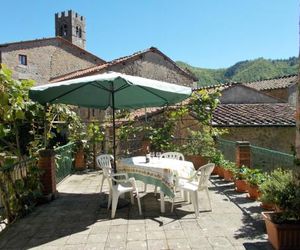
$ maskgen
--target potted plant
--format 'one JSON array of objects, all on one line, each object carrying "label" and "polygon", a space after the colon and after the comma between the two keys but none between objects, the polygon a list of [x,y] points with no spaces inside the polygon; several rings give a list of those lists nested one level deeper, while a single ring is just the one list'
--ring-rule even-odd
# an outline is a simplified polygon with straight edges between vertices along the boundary
[{"label": "potted plant", "polygon": [[277,169],[270,173],[270,178],[260,185],[260,189],[262,194],[261,199],[266,202],[275,204],[276,211],[270,212],[263,212],[262,214],[265,221],[269,241],[275,249],[299,249],[300,243],[300,175],[299,170],[297,171]]},{"label": "potted plant", "polygon": [[219,177],[224,178],[224,169],[225,171],[224,166],[226,166],[228,163],[228,161],[224,159],[222,160],[221,161],[218,169],[218,173]]},{"label": "potted plant", "polygon": [[198,122],[196,130],[187,129],[188,134],[187,143],[181,148],[186,156],[187,154],[186,158],[194,163],[195,168],[198,168],[202,165],[207,163],[215,151],[215,143],[214,138],[220,135],[225,133],[225,130],[211,127],[212,122],[213,112],[217,107],[219,103],[220,92],[217,88],[215,91],[210,91],[202,89],[198,91],[194,91],[190,99],[188,106],[188,111]]},{"label": "potted plant", "polygon": [[259,199],[261,203],[260,206],[265,210],[269,211],[273,211],[275,208],[274,209],[274,204],[270,203],[269,204],[269,199],[264,197],[262,200],[261,193],[261,186],[266,184],[263,183],[266,181],[270,178],[271,178],[269,173],[265,173],[265,181],[259,185],[260,195]]},{"label": "potted plant", "polygon": [[237,192],[247,192],[247,186],[246,177],[247,173],[249,170],[249,168],[245,166],[241,166],[241,167],[236,168],[234,173],[234,177],[235,189]]},{"label": "potted plant", "polygon": [[189,129],[188,132],[189,134],[187,139],[187,143],[182,146],[181,150],[186,157],[187,160],[193,162],[195,169],[198,169],[199,167],[208,163],[210,155],[215,151],[213,138],[203,129],[203,130],[194,131]]},{"label": "potted plant", "polygon": [[214,150],[209,157],[210,162],[215,163],[215,167],[212,173],[213,174],[218,175],[219,173],[219,171],[221,164],[224,159],[224,157],[220,150]]},{"label": "potted plant", "polygon": [[248,185],[247,189],[248,193],[248,198],[253,200],[257,200],[259,198],[260,194],[259,185],[261,185],[266,179],[266,174],[264,173],[259,169],[249,169],[247,172],[246,176],[246,180]]},{"label": "potted plant", "polygon": [[74,153],[75,154],[74,159],[74,166],[76,170],[84,170],[86,168],[85,155],[84,145],[86,144],[86,141],[82,140],[79,140],[75,142]]},{"label": "potted plant", "polygon": [[228,161],[227,160],[226,164],[223,165],[223,170],[224,180],[228,181],[232,181],[234,178],[234,173],[236,169],[237,168],[235,163]]}]

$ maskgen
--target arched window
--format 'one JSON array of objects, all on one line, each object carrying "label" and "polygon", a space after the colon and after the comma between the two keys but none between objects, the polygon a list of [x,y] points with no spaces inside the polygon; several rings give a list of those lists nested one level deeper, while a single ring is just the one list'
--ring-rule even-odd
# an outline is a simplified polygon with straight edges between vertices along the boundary
[{"label": "arched window", "polygon": [[76,26],[76,37],[79,37],[79,28],[80,27]]}]

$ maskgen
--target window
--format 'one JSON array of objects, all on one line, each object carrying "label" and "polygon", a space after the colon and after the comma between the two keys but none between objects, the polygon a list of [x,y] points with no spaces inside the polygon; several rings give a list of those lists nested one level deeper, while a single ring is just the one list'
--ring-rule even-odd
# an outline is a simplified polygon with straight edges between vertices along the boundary
[{"label": "window", "polygon": [[80,26],[76,26],[76,37],[77,37],[81,38],[82,36],[82,31]]},{"label": "window", "polygon": [[59,31],[60,36],[63,36],[63,26],[60,27],[60,33]]},{"label": "window", "polygon": [[63,29],[63,35],[62,33],[63,36],[67,36],[68,32],[68,25],[64,24]]},{"label": "window", "polygon": [[19,64],[22,65],[27,65],[27,56],[25,55],[21,55],[20,53],[19,58]]}]

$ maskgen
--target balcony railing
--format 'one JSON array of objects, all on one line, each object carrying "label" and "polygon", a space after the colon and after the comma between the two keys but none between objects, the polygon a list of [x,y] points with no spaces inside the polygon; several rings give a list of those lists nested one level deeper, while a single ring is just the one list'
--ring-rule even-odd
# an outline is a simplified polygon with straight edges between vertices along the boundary
[{"label": "balcony railing", "polygon": [[56,170],[56,183],[58,183],[62,181],[65,178],[72,173],[73,169],[73,158],[74,154],[73,152],[75,144],[74,143],[70,143],[63,146],[59,147],[58,147],[54,150],[56,154],[55,156]]}]

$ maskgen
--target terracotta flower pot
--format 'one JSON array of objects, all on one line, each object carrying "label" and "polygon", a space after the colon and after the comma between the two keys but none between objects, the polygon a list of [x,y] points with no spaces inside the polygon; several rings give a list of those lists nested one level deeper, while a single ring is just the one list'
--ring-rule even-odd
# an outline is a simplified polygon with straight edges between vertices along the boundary
[{"label": "terracotta flower pot", "polygon": [[219,167],[217,166],[215,166],[212,172],[212,175],[218,175]]},{"label": "terracotta flower pot", "polygon": [[242,180],[236,179],[234,183],[235,183],[235,184],[236,189],[234,189],[238,192],[247,192],[247,182],[244,180]]},{"label": "terracotta flower pot", "polygon": [[223,167],[219,167],[218,173],[219,177],[224,178],[224,168]]},{"label": "terracotta flower pot", "polygon": [[247,190],[248,192],[248,198],[252,200],[257,200],[260,196],[260,192],[258,186],[248,184]]},{"label": "terracotta flower pot", "polygon": [[143,140],[141,144],[141,147],[139,152],[141,155],[145,155],[147,153],[147,149],[150,148],[150,141],[148,140]]},{"label": "terracotta flower pot", "polygon": [[77,151],[75,155],[75,163],[74,163],[76,171],[77,170],[82,170],[86,169],[85,159],[84,154],[84,150],[81,146]]},{"label": "terracotta flower pot", "polygon": [[193,164],[196,170],[200,167],[208,163],[208,160],[200,155],[188,155],[184,158],[188,161],[194,162],[193,163]]},{"label": "terracotta flower pot", "polygon": [[223,170],[224,176],[224,180],[228,181],[232,181],[233,179],[233,175],[232,171],[228,170],[229,169],[225,169]]},{"label": "terracotta flower pot", "polygon": [[273,204],[261,202],[260,207],[264,209],[264,210],[268,210],[269,211],[274,210],[274,205]]},{"label": "terracotta flower pot", "polygon": [[294,249],[295,250],[300,248],[300,221],[295,223],[289,223],[277,224],[272,221],[271,216],[275,212],[262,212],[262,215],[265,221],[266,228],[268,236],[268,239],[272,246],[277,250],[290,249],[290,250]]}]

